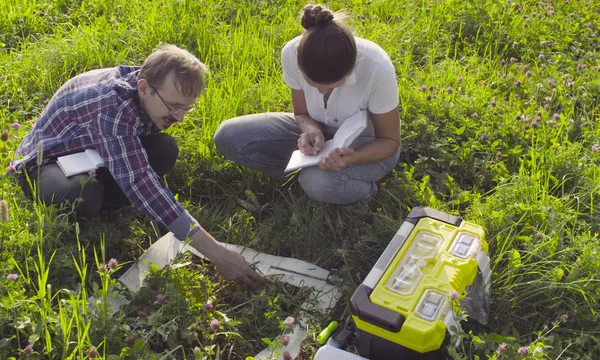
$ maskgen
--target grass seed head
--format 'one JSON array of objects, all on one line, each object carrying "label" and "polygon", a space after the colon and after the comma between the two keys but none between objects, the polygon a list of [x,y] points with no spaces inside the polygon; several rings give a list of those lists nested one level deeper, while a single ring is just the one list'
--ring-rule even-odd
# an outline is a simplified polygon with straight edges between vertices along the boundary
[{"label": "grass seed head", "polygon": [[0,201],[0,221],[4,222],[8,222],[9,220],[9,212],[7,200],[3,199],[1,200]]}]

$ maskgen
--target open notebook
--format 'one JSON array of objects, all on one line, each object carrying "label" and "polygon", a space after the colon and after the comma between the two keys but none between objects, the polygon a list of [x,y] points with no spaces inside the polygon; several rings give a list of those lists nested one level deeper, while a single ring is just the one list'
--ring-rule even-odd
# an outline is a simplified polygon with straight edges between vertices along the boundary
[{"label": "open notebook", "polygon": [[63,156],[57,158],[57,164],[61,169],[65,175],[67,177],[88,172],[104,165],[103,161],[98,152],[93,149],[88,149],[83,152],[76,153]]},{"label": "open notebook", "polygon": [[337,130],[332,139],[325,142],[317,155],[308,155],[304,154],[299,150],[294,151],[284,172],[292,171],[298,169],[317,165],[319,160],[335,148],[340,148],[349,147],[360,134],[367,128],[368,122],[367,110],[362,110],[343,121],[341,125]]}]

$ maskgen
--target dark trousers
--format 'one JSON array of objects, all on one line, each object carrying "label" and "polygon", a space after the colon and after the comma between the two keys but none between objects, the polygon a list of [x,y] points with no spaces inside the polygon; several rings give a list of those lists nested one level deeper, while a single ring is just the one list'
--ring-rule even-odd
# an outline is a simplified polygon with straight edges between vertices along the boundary
[{"label": "dark trousers", "polygon": [[[21,176],[20,184],[26,194],[31,198],[33,188],[37,192],[39,199],[47,205],[55,204],[61,206],[75,206],[75,211],[78,217],[92,219],[102,208],[115,209],[131,204],[106,167],[99,168],[96,172],[96,177],[92,177],[88,174],[83,174],[66,177],[62,171],[56,163],[51,162],[38,167],[34,167],[28,174],[29,180],[34,187],[30,186],[25,176]],[[179,150],[175,140],[169,135],[165,133],[158,133],[139,137],[147,154],[150,165],[160,177],[168,173],[175,165]]]}]

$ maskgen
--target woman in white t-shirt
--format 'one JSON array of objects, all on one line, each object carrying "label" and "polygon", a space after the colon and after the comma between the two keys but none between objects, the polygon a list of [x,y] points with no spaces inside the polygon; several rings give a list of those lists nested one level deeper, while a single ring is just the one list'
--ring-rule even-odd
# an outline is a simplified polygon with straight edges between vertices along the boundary
[{"label": "woman in white t-shirt", "polygon": [[401,151],[398,89],[394,67],[387,53],[373,42],[353,36],[351,32],[336,14],[319,5],[307,5],[304,9],[301,22],[306,31],[286,44],[282,51],[282,64],[284,80],[291,89],[293,113],[266,113],[242,116],[222,122],[214,138],[218,150],[227,158],[247,167],[264,172],[277,179],[285,178],[284,170],[293,151],[298,149],[305,154],[317,154],[323,145],[324,141],[332,136],[343,121],[361,110],[368,110],[370,120],[368,127],[350,147],[334,149],[324,156],[317,166],[302,169],[299,174],[299,182],[309,197],[322,202],[345,204],[376,195],[377,187],[376,182],[390,172],[397,162]]}]

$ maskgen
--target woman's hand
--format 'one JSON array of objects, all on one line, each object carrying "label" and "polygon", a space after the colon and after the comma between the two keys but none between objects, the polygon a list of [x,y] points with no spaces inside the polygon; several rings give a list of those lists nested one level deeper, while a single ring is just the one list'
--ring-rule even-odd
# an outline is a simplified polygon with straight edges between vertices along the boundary
[{"label": "woman's hand", "polygon": [[316,155],[321,149],[323,145],[324,141],[324,135],[320,129],[316,128],[310,128],[309,130],[301,134],[298,140],[298,147],[300,151],[304,154],[309,155]]},{"label": "woman's hand", "polygon": [[336,148],[319,160],[318,166],[322,170],[333,172],[338,172],[352,165],[352,159],[355,154],[354,149],[348,147],[346,148]]}]

